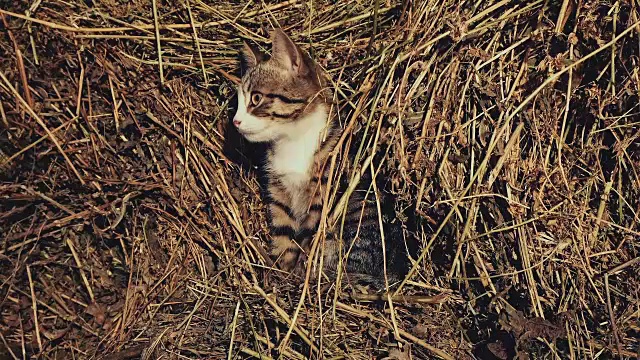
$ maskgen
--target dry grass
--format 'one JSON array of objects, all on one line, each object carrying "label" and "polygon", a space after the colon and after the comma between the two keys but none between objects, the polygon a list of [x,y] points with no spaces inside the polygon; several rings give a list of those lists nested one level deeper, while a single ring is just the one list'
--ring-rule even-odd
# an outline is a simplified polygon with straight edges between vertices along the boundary
[{"label": "dry grass", "polygon": [[[2,2],[0,43],[0,311],[0,358],[86,359],[163,358],[181,359],[286,358],[367,359],[387,356],[397,359],[537,358],[554,359],[637,358],[640,351],[640,3],[636,1],[457,1],[441,0],[249,1],[215,5],[200,1],[86,1]],[[324,289],[306,282],[301,285],[270,268],[265,256],[266,222],[257,181],[251,169],[252,153],[262,149],[240,142],[225,129],[233,109],[234,83],[239,75],[237,53],[242,37],[266,46],[270,29],[278,24],[313,54],[331,75],[337,106],[336,118],[346,130],[339,151],[352,150],[354,156],[337,158],[334,168],[353,183],[359,174],[379,170],[402,203],[418,215],[419,257],[399,290],[383,296],[348,287]]]}]

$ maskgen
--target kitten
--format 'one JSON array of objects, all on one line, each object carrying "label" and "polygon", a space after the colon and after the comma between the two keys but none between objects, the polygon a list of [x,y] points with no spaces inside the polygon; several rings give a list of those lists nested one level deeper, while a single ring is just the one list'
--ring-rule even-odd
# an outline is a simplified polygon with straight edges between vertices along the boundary
[{"label": "kitten", "polygon": [[[339,138],[339,129],[329,120],[330,94],[325,85],[320,67],[279,28],[271,33],[272,55],[268,57],[244,43],[243,57],[246,64],[238,91],[238,106],[233,123],[241,135],[251,142],[269,143],[264,169],[267,179],[266,200],[268,204],[270,232],[272,240],[271,253],[280,268],[291,271],[299,266],[300,255],[309,252],[311,240],[317,230],[323,206],[323,198],[329,169],[328,158]],[[340,256],[349,250],[349,256],[345,268],[348,274],[359,274],[362,278],[383,279],[383,257],[377,209],[373,194],[368,195],[369,202],[364,202],[364,196],[356,194],[352,196],[348,205],[343,236],[345,240],[344,251],[338,246],[337,234],[328,234],[324,250],[324,271],[334,274]],[[406,272],[407,258],[402,254],[403,246],[401,229],[389,227],[386,221],[386,250],[391,279],[396,279]]]}]

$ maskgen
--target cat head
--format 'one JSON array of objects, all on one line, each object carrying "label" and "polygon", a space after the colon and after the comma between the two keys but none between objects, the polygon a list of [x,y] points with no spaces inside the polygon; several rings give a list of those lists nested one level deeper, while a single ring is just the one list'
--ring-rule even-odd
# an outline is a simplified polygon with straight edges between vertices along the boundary
[{"label": "cat head", "polygon": [[320,70],[313,60],[279,28],[271,33],[272,53],[270,57],[253,48],[245,42],[242,54],[245,63],[243,76],[237,90],[238,94],[238,107],[232,123],[246,139],[252,142],[272,142],[284,138],[293,138],[303,135],[307,129],[312,128],[320,121],[326,122],[326,98],[323,93],[324,83],[320,77]]}]

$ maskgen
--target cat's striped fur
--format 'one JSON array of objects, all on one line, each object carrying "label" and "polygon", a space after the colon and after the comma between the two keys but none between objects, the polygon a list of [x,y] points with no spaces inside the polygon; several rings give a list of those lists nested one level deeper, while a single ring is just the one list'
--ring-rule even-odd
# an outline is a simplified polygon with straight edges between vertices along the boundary
[{"label": "cat's striped fur", "polygon": [[[243,55],[246,64],[238,92],[238,108],[233,121],[239,132],[249,141],[270,143],[265,166],[267,177],[266,199],[269,209],[270,235],[273,240],[271,252],[279,267],[286,270],[294,270],[302,253],[306,253],[310,248],[310,241],[316,232],[323,207],[323,200],[329,167],[327,160],[339,137],[339,131],[329,119],[330,96],[321,75],[321,70],[314,61],[281,30],[277,28],[272,34],[272,55],[268,57],[245,43]],[[353,196],[348,208],[344,233],[344,251],[339,250],[337,235],[330,235],[325,243],[324,260],[326,270],[332,272],[338,263],[338,259],[346,250],[350,253],[345,269],[350,273],[369,275],[380,278],[382,274],[383,263],[379,224],[376,205],[365,202],[363,196]],[[397,229],[388,231],[386,250],[390,268],[404,267],[406,260],[398,250],[405,247],[399,244]]]}]

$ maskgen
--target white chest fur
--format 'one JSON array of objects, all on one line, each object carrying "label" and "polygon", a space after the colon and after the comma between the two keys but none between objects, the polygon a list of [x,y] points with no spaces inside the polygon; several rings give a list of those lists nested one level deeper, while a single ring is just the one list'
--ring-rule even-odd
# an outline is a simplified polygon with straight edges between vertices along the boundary
[{"label": "white chest fur", "polygon": [[292,210],[296,213],[306,212],[307,200],[306,191],[311,175],[311,170],[313,166],[315,153],[319,146],[327,120],[327,112],[320,107],[318,110],[292,124],[288,124],[291,128],[288,136],[281,139],[274,143],[269,162],[269,169],[272,174],[279,177],[285,188],[289,190],[292,202]]}]

